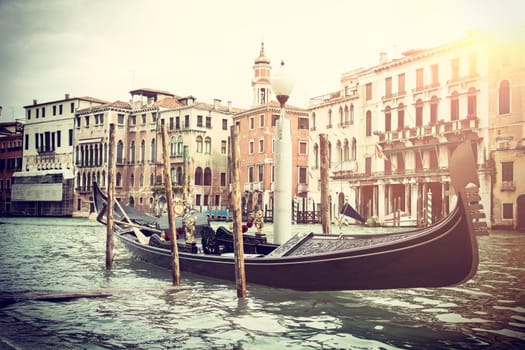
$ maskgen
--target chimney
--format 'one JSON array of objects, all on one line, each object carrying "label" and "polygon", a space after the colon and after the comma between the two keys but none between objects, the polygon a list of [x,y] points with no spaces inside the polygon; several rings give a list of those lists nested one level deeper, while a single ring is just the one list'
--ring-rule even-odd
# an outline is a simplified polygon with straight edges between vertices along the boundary
[{"label": "chimney", "polygon": [[36,105],[37,103],[37,99],[33,99],[33,105]]},{"label": "chimney", "polygon": [[65,95],[65,100],[67,100],[71,97],[70,96],[67,92]]},{"label": "chimney", "polygon": [[385,52],[380,52],[379,57],[380,64],[384,64],[387,63],[387,53]]},{"label": "chimney", "polygon": [[230,101],[228,101],[228,112],[231,112],[232,110],[232,102]]},{"label": "chimney", "polygon": [[219,99],[214,99],[214,109],[217,110],[219,110],[217,109],[221,106],[220,105],[221,100]]}]

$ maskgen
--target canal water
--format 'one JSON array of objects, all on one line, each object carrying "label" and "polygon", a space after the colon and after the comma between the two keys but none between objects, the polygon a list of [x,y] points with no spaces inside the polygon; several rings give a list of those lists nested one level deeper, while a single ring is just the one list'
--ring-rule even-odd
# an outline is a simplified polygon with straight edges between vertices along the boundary
[{"label": "canal water", "polygon": [[[113,270],[107,271],[105,267],[105,227],[86,219],[0,218],[0,293],[110,290],[119,292],[105,298],[81,298],[63,302],[26,300],[0,306],[0,349],[417,349],[516,349],[525,347],[525,234],[510,232],[493,232],[488,236],[479,237],[480,263],[477,275],[465,284],[451,288],[329,292],[299,292],[248,285],[248,298],[237,300],[235,284],[183,273],[180,289],[165,290],[171,285],[171,272],[131,259],[124,248],[117,242]],[[298,230],[318,231],[319,225],[294,227]],[[350,232],[359,228],[351,227],[344,230]]]}]

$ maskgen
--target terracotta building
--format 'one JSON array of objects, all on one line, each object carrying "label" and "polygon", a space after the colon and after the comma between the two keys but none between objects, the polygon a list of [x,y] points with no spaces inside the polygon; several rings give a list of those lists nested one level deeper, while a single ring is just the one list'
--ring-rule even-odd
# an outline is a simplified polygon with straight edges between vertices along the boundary
[{"label": "terracotta building", "polygon": [[[248,110],[238,113],[234,117],[235,122],[240,128],[240,150],[241,168],[240,185],[243,192],[242,199],[243,210],[248,212],[257,209],[270,211],[273,207],[274,169],[274,135],[276,122],[280,116],[280,108],[278,102],[274,100],[271,88],[271,60],[265,55],[264,44],[261,44],[261,49],[253,67],[254,74],[252,79],[253,97],[253,106]],[[307,198],[309,181],[308,166],[309,133],[308,124],[308,114],[306,110],[286,104],[286,112],[291,121],[292,151],[293,156],[292,165],[292,184],[291,193],[295,197]]]},{"label": "terracotta building", "polygon": [[23,138],[24,124],[19,121],[14,121],[12,122],[0,122],[0,215],[5,215],[10,213],[11,203],[11,187],[12,175],[16,172],[22,170]]}]

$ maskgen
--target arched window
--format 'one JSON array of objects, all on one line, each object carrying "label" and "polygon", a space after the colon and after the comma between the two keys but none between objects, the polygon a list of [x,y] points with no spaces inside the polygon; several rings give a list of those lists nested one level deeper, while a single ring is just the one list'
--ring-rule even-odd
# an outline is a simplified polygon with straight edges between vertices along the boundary
[{"label": "arched window", "polygon": [[142,187],[144,186],[144,176],[142,173],[139,178],[139,186]]},{"label": "arched window", "polygon": [[416,126],[421,127],[419,126],[423,126],[423,103],[421,99],[418,99],[416,102],[416,122]]},{"label": "arched window", "polygon": [[316,126],[316,115],[314,111],[311,116],[311,124],[313,129],[315,130]]},{"label": "arched window", "polygon": [[342,144],[340,140],[337,140],[336,147],[337,157],[338,162],[341,163],[343,162],[343,153]]},{"label": "arched window", "polygon": [[175,168],[172,168],[170,169],[171,177],[172,184],[176,184],[178,183],[177,180],[177,172]]},{"label": "arched window", "polygon": [[183,137],[181,136],[179,136],[177,143],[177,155],[182,156],[184,151]]},{"label": "arched window", "polygon": [[509,114],[510,112],[510,88],[509,81],[507,80],[502,80],[499,86],[498,93],[498,97],[499,103],[498,114],[502,115],[503,114]]},{"label": "arched window", "polygon": [[348,106],[345,105],[344,114],[344,120],[345,124],[348,124],[349,122],[349,113]]},{"label": "arched window", "polygon": [[332,111],[330,108],[328,111],[328,127],[331,128],[332,126]]},{"label": "arched window", "polygon": [[450,110],[451,120],[458,120],[459,118],[459,97],[457,92],[455,91],[454,91],[451,96],[450,103]]},{"label": "arched window", "polygon": [[178,167],[177,170],[177,182],[179,185],[183,185],[183,179],[184,173],[183,175],[182,167]]},{"label": "arched window", "polygon": [[151,143],[150,158],[151,162],[155,162],[156,158],[156,140],[154,137],[151,141]]},{"label": "arched window", "polygon": [[101,186],[104,187],[106,186],[106,174],[104,170],[102,173],[101,182]]},{"label": "arched window", "polygon": [[431,124],[435,124],[437,122],[438,116],[438,99],[436,95],[432,96],[430,103],[430,122]]},{"label": "arched window", "polygon": [[476,117],[477,113],[477,95],[476,97],[477,92],[475,88],[471,87],[468,91],[468,104],[467,108],[468,108],[467,112],[467,116],[468,118],[472,118]]},{"label": "arched window", "polygon": [[131,164],[135,163],[135,141],[132,141],[130,145],[130,151],[129,158]]},{"label": "arched window", "polygon": [[197,167],[195,170],[195,185],[202,185],[203,183],[203,172],[201,167]]},{"label": "arched window", "polygon": [[81,187],[81,177],[80,173],[81,172],[77,173],[77,186],[76,186],[79,191],[80,191]]},{"label": "arched window", "polygon": [[134,179],[135,181],[134,176],[134,174],[131,174],[130,177],[130,186],[133,187],[134,185]]},{"label": "arched window", "polygon": [[314,159],[315,169],[318,169],[319,167],[319,147],[317,143],[315,143],[314,146]]},{"label": "arched window", "polygon": [[344,125],[344,119],[343,110],[341,106],[339,109],[339,116],[341,126],[343,123]]},{"label": "arched window", "polygon": [[104,143],[104,163],[106,164],[108,163],[107,158],[108,156],[107,143]]},{"label": "arched window", "polygon": [[75,157],[75,162],[77,166],[80,165],[80,149],[78,145],[76,146]]},{"label": "arched window", "polygon": [[122,185],[122,176],[120,172],[119,171],[116,175],[116,187],[121,187]]},{"label": "arched window", "polygon": [[152,186],[154,185],[154,174],[150,174],[150,179],[149,183],[151,187]]},{"label": "arched window", "polygon": [[143,140],[141,141],[140,152],[140,163],[142,163],[143,164],[145,160],[145,141]]},{"label": "arched window", "polygon": [[350,106],[350,124],[353,124],[354,122],[354,106],[352,103]]},{"label": "arched window", "polygon": [[405,124],[404,111],[404,107],[403,103],[400,103],[398,106],[397,117],[398,115],[398,123],[397,127],[399,131],[400,130],[404,128]]},{"label": "arched window", "polygon": [[348,161],[350,157],[349,143],[348,139],[345,139],[344,142],[344,146],[343,155],[344,161]]},{"label": "arched window", "polygon": [[372,112],[369,110],[367,110],[365,118],[366,128],[366,136],[372,136]]},{"label": "arched window", "polygon": [[351,158],[351,160],[356,160],[357,152],[357,142],[355,138],[356,137],[352,138]]},{"label": "arched window", "polygon": [[203,151],[203,140],[202,136],[197,136],[196,141],[196,152],[198,153],[202,153]]},{"label": "arched window", "polygon": [[116,163],[118,164],[122,164],[123,162],[123,143],[120,139],[117,144],[117,154]]},{"label": "arched window", "polygon": [[170,139],[170,157],[175,157],[177,154],[177,140],[173,135]]},{"label": "arched window", "polygon": [[331,142],[328,142],[328,156],[329,168],[331,168],[332,162],[332,146]]},{"label": "arched window", "polygon": [[387,106],[385,110],[385,131],[391,131],[391,107],[389,106]]},{"label": "arched window", "polygon": [[211,186],[212,178],[212,173],[210,168],[208,167],[207,166],[204,170],[204,179],[203,184],[206,186]]},{"label": "arched window", "polygon": [[205,140],[205,153],[207,154],[211,154],[211,139],[210,137],[206,137]]}]

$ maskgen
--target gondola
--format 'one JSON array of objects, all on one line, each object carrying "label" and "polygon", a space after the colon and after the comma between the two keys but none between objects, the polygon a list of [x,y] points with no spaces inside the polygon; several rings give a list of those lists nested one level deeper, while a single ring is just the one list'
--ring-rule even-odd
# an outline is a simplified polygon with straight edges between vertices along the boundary
[{"label": "gondola", "polygon": [[[468,141],[457,146],[450,160],[451,183],[457,195],[457,203],[452,212],[445,218],[431,226],[408,231],[379,234],[331,235],[319,233],[296,234],[280,246],[259,242],[263,248],[259,250],[257,241],[252,248],[252,253],[244,255],[246,282],[271,287],[307,291],[361,290],[423,287],[428,288],[451,286],[466,282],[476,273],[478,264],[477,232],[486,230],[478,191],[479,185],[472,149]],[[201,241],[194,250],[186,250],[187,243],[182,242],[178,245],[180,270],[220,279],[235,281],[235,263],[233,254],[222,246],[219,239],[226,229],[213,230],[210,226],[202,225],[201,230]],[[138,224],[134,229],[125,224],[114,224],[115,234],[134,257],[167,268],[171,268],[171,252],[169,248],[139,241],[137,237]],[[108,198],[94,186],[94,200],[99,219],[104,224],[104,212]],[[140,228],[140,234],[155,236],[158,232],[148,232],[147,228]]]}]

